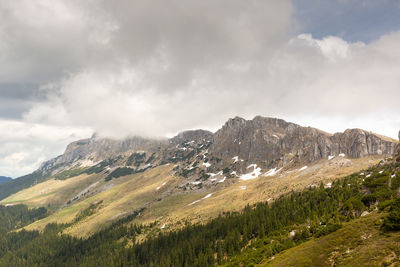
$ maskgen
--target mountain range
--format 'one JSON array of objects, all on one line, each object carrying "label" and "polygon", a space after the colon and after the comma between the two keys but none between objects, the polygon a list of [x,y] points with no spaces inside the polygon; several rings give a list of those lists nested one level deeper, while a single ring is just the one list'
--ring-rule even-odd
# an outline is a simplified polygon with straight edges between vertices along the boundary
[{"label": "mountain range", "polygon": [[[276,118],[268,118],[257,116],[252,121],[237,117],[228,120],[216,133],[202,130],[185,131],[170,139],[163,139],[159,140],[135,137],[118,140],[99,138],[95,135],[91,138],[77,141],[70,144],[62,155],[44,163],[38,170],[42,172],[50,172],[54,174],[62,170],[78,166],[93,166],[107,159],[114,159],[107,167],[120,166],[129,166],[139,169],[166,163],[188,160],[190,158],[195,158],[203,163],[205,158],[211,166],[209,170],[214,171],[232,165],[232,159],[237,157],[239,163],[234,166],[233,170],[237,172],[243,172],[249,164],[256,164],[263,169],[279,168],[293,165],[309,163],[343,154],[351,158],[359,158],[371,155],[378,155],[389,156],[394,154],[397,141],[374,133],[359,129],[349,129],[342,133],[330,134],[311,127],[305,127]],[[132,158],[133,153],[143,153],[140,159]],[[197,156],[207,154],[202,160]]]},{"label": "mountain range", "polygon": [[[96,135],[70,143],[63,154],[44,163],[34,172],[0,185],[0,204],[14,208],[24,213],[32,212],[18,225],[28,231],[39,230],[57,240],[60,233],[80,238],[88,243],[104,239],[122,249],[112,236],[120,231],[116,224],[136,229],[134,240],[127,237],[128,247],[135,243],[156,242],[160,236],[180,234],[179,230],[191,231],[190,225],[205,225],[212,228],[221,220],[236,227],[253,227],[246,217],[253,213],[252,207],[264,207],[253,211],[257,213],[270,206],[278,207],[275,215],[266,221],[263,227],[280,229],[281,234],[267,232],[269,240],[260,241],[256,228],[248,237],[252,245],[247,250],[244,238],[242,254],[232,253],[230,248],[224,248],[225,258],[220,262],[244,262],[253,261],[255,257],[269,264],[284,262],[295,264],[303,261],[286,256],[274,261],[274,254],[296,245],[292,239],[307,241],[311,236],[316,237],[329,234],[341,227],[340,221],[350,221],[348,226],[338,232],[358,239],[365,232],[353,230],[361,223],[352,220],[377,209],[389,211],[394,200],[389,200],[400,193],[400,155],[395,155],[400,148],[399,141],[360,129],[349,129],[341,133],[332,134],[310,127],[305,127],[279,119],[256,116],[252,121],[237,117],[228,120],[216,133],[204,130],[184,131],[172,138],[158,139],[135,137],[120,139],[103,138]],[[383,220],[384,214],[373,214],[363,223],[375,235],[374,245],[383,241],[376,229],[369,225]],[[302,201],[310,207],[305,209],[301,219],[295,215],[298,209],[288,204],[289,199],[298,205],[297,201]],[[332,257],[321,250],[323,246],[312,239],[307,251],[318,250],[326,258]],[[274,248],[275,252],[267,251],[265,244],[277,239],[281,242],[289,242]],[[307,221],[316,225],[314,230],[303,230]],[[293,254],[302,256],[301,248],[293,247]],[[306,236],[293,237],[296,231],[306,231]],[[237,241],[244,237],[246,232],[235,233]],[[291,226],[287,218],[291,218],[301,225]],[[312,213],[314,208],[319,210],[312,220],[308,212]],[[186,237],[185,242],[197,242],[192,237]],[[394,251],[385,245],[385,254]],[[59,240],[61,248],[66,245],[63,240]],[[360,251],[368,248],[363,245],[359,245]],[[286,224],[296,230],[281,227]],[[104,231],[111,231],[112,235],[104,235]],[[332,233],[334,240],[340,238]],[[309,199],[322,198],[315,202]],[[176,258],[168,260],[181,262]]]}]

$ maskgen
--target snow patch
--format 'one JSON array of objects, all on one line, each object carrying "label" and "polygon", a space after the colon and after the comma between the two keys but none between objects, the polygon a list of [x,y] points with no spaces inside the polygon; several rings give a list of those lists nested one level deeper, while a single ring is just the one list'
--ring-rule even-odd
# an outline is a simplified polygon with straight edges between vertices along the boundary
[{"label": "snow patch", "polygon": [[298,170],[301,171],[302,171],[308,168],[308,166],[303,166],[303,167]]},{"label": "snow patch", "polygon": [[199,202],[200,202],[200,200],[196,200],[196,201],[191,202],[193,203],[188,204],[188,206],[190,206],[195,204]]},{"label": "snow patch", "polygon": [[340,153],[339,156],[340,157],[345,157],[345,154],[344,153]]},{"label": "snow patch", "polygon": [[206,196],[199,200],[194,201],[191,203],[187,205],[189,206],[193,205],[201,201],[202,200],[206,199],[212,196],[212,193],[211,193],[207,195]]},{"label": "snow patch", "polygon": [[212,177],[219,175],[222,175],[223,173],[224,172],[220,171],[217,173],[206,173]]},{"label": "snow patch", "polygon": [[264,176],[273,176],[280,172],[283,168],[277,169],[278,168],[273,168],[275,169],[272,169],[265,173]]},{"label": "snow patch", "polygon": [[212,181],[212,182],[218,180],[216,178],[213,178],[209,180]]},{"label": "snow patch", "polygon": [[191,182],[191,184],[197,185],[201,183],[200,181],[193,181],[195,182]]},{"label": "snow patch", "polygon": [[257,165],[256,164],[252,164],[247,167],[248,168],[249,168],[253,167],[253,171],[249,173],[241,175],[240,178],[242,180],[247,180],[254,179],[259,177],[261,173],[261,168],[257,167]]},{"label": "snow patch", "polygon": [[208,162],[204,163],[204,161],[202,165],[206,167],[207,168],[208,168],[212,165]]},{"label": "snow patch", "polygon": [[226,177],[222,177],[224,178],[217,182],[219,183],[223,183],[226,179]]},{"label": "snow patch", "polygon": [[232,158],[234,161],[234,163],[238,162],[239,160],[238,156],[236,156]]},{"label": "snow patch", "polygon": [[334,155],[330,155],[329,157],[328,155],[328,160],[330,160],[334,158],[336,156]]},{"label": "snow patch", "polygon": [[165,185],[166,185],[167,182],[163,182],[165,183],[162,183],[162,185],[157,187],[156,190],[157,191],[162,187]]},{"label": "snow patch", "polygon": [[212,196],[212,193],[209,194],[202,198],[202,200],[206,199]]}]

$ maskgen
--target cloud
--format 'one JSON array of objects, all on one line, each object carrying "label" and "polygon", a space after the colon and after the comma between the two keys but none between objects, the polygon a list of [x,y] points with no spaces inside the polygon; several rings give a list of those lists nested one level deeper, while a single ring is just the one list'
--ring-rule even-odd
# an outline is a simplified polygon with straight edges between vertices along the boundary
[{"label": "cloud", "polygon": [[[19,122],[13,121],[11,130],[20,134],[4,139],[3,144],[8,146],[0,156],[0,171],[9,175],[21,166],[37,167],[38,161],[60,153],[68,142],[75,138],[87,136],[94,130],[105,136],[123,137],[128,135],[167,136],[185,129],[202,128],[216,130],[226,119],[237,115],[249,118],[258,115],[279,117],[332,132],[351,127],[358,127],[395,137],[400,124],[398,117],[399,112],[400,58],[400,32],[393,32],[369,43],[347,41],[338,36],[313,37],[310,33],[292,34],[298,22],[293,16],[293,7],[290,1],[275,0],[269,1],[254,0],[184,1],[135,1],[121,0],[114,2],[97,0],[85,1],[53,1],[45,0],[9,2],[0,0],[0,11],[5,20],[0,26],[0,65],[8,67],[0,69],[0,88],[5,92],[4,99],[19,99],[24,99],[14,112],[24,114]],[[9,85],[28,84],[30,94],[10,94]],[[32,129],[33,124],[38,130],[27,136],[25,129]],[[8,129],[4,121],[0,126],[0,131]]]},{"label": "cloud", "polygon": [[16,177],[32,172],[44,161],[56,156],[65,149],[65,145],[72,141],[89,135],[93,130],[88,128],[66,127],[61,127],[15,121],[7,120],[0,120],[0,168],[2,175]]},{"label": "cloud", "polygon": [[[120,135],[133,134],[159,136],[197,126],[221,123],[221,117],[210,117],[211,111],[220,112],[220,107],[231,104],[230,95],[248,95],[241,89],[253,75],[250,70],[257,69],[271,58],[273,52],[287,40],[292,10],[290,2],[275,0],[267,2],[256,0],[244,2],[239,0],[207,1],[170,1],[167,8],[156,8],[165,2],[153,1],[119,1],[117,5],[110,6],[110,1],[96,1],[96,10],[105,21],[96,18],[89,21],[102,21],[110,30],[97,34],[91,33],[89,39],[96,41],[96,53],[92,53],[94,59],[84,59],[84,65],[70,71],[60,79],[56,79],[42,88],[48,98],[47,103],[41,103],[28,111],[24,117],[27,121],[33,121],[38,123],[88,125],[107,135]],[[224,114],[225,118],[231,115],[231,110]],[[80,39],[78,45],[86,45]],[[79,26],[84,29],[91,27]]]},{"label": "cloud", "polygon": [[[276,49],[266,58],[253,59],[245,63],[233,63],[229,60],[214,69],[211,65],[194,71],[191,75],[185,78],[185,87],[177,89],[165,86],[157,79],[165,74],[163,69],[157,70],[158,65],[140,68],[124,65],[117,68],[101,70],[93,68],[71,75],[49,89],[49,101],[31,109],[25,116],[26,120],[61,125],[67,122],[72,125],[89,126],[108,136],[122,136],[132,134],[151,136],[163,136],[183,129],[201,127],[216,129],[229,117],[240,115],[249,118],[258,114],[285,118],[303,122],[305,117],[309,121],[304,123],[332,132],[351,127],[359,127],[396,137],[399,126],[396,115],[400,111],[396,101],[399,94],[398,87],[400,83],[399,54],[396,48],[400,41],[400,33],[393,33],[367,45],[361,42],[349,43],[337,37],[328,36],[322,39],[315,39],[309,34],[302,34],[289,40]],[[388,119],[385,126],[381,125],[382,117]],[[337,124],[332,123],[332,117],[337,117]]]}]

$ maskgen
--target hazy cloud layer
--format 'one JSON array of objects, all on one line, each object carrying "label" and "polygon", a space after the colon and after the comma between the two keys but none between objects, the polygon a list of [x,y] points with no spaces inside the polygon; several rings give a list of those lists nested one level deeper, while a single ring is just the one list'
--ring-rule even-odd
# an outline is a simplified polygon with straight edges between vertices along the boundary
[{"label": "hazy cloud layer", "polygon": [[[338,36],[324,36],[318,39],[307,33],[292,35],[305,25],[295,16],[299,4],[294,5],[289,1],[276,0],[266,1],[257,0],[183,1],[124,1],[58,1],[42,0],[10,1],[0,0],[0,102],[8,108],[0,108],[0,116],[9,119],[0,122],[0,142],[4,148],[0,155],[0,175],[19,175],[37,167],[39,161],[60,153],[66,144],[74,139],[89,136],[93,130],[103,135],[120,137],[128,135],[167,136],[184,129],[195,128],[216,129],[229,118],[237,115],[249,118],[256,115],[279,117],[332,132],[351,127],[359,127],[395,137],[400,124],[399,114],[400,80],[400,32],[388,33],[368,43],[346,41]],[[20,133],[13,138],[11,132]]]}]

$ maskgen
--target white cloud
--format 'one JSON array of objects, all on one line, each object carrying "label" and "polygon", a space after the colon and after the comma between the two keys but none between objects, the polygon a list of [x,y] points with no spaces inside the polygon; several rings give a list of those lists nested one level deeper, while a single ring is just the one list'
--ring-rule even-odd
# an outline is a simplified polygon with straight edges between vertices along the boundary
[{"label": "white cloud", "polygon": [[336,36],[317,39],[306,33],[298,36],[289,36],[293,23],[291,2],[282,0],[264,1],[259,0],[185,1],[135,1],[121,0],[114,2],[97,0],[85,1],[0,1],[0,9],[5,16],[0,27],[0,66],[8,66],[0,69],[0,83],[35,82],[46,99],[33,105],[24,115],[16,131],[0,123],[1,132],[18,133],[2,139],[4,146],[8,146],[0,156],[0,174],[21,173],[21,166],[29,166],[30,171],[42,160],[61,152],[67,142],[78,137],[89,136],[91,128],[109,136],[140,135],[163,136],[185,129],[202,127],[216,130],[227,118],[238,115],[250,118],[255,115],[274,116],[333,132],[350,127],[359,127],[395,137],[400,124],[398,116],[400,109],[398,104],[400,79],[400,32],[391,33],[372,43],[350,43]]},{"label": "white cloud", "polygon": [[77,139],[89,136],[92,131],[91,129],[83,128],[59,127],[42,125],[16,121],[0,120],[0,167],[1,175],[16,177],[32,172],[44,161],[48,159],[56,156],[63,150],[68,143]]}]

